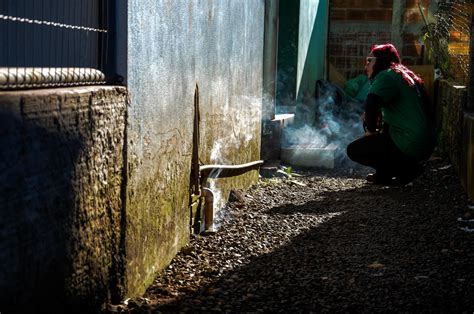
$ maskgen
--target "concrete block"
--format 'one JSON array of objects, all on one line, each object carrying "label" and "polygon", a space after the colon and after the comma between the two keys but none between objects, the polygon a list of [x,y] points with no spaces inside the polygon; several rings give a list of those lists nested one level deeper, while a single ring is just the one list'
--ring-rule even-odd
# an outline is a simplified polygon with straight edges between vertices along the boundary
[{"label": "concrete block", "polygon": [[265,123],[263,128],[262,137],[261,159],[266,160],[276,160],[280,159],[280,146],[282,134],[282,130],[290,125],[294,123],[294,114],[277,114],[274,119]]},{"label": "concrete block", "polygon": [[297,166],[308,167],[313,167],[334,168],[337,149],[338,147],[334,144],[330,144],[325,147],[318,147],[313,144],[296,144],[281,148],[281,156],[283,161],[291,165]]},{"label": "concrete block", "polygon": [[122,294],[119,287],[123,281],[120,264],[123,258],[120,242],[122,235],[122,194],[127,93],[124,87],[93,86],[0,92],[0,168],[0,206],[2,213],[0,220],[0,280],[0,303],[2,312],[42,312],[55,313],[70,312],[76,305],[80,305],[83,312],[96,312],[110,297],[121,298]]}]

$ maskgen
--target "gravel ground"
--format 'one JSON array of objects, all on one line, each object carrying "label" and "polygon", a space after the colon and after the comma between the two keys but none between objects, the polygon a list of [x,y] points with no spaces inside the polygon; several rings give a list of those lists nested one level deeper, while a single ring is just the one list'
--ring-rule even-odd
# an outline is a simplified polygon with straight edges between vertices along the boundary
[{"label": "gravel ground", "polygon": [[218,232],[207,236],[194,236],[149,288],[143,297],[126,300],[123,304],[108,307],[111,312],[145,313],[168,312],[425,312],[474,313],[474,231],[474,210],[468,208],[468,201],[452,168],[443,159],[434,157],[427,162],[425,173],[408,185],[399,187],[385,187],[365,183],[367,168],[348,166],[334,170],[294,171],[289,177],[262,179],[247,192],[234,191],[232,201],[220,212]]}]

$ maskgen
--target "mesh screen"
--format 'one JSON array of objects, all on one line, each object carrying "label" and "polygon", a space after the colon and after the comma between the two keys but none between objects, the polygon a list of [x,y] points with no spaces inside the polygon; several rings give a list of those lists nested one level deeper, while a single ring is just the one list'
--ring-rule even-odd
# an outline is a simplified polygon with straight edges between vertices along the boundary
[{"label": "mesh screen", "polygon": [[469,73],[469,53],[470,27],[472,11],[472,6],[471,1],[461,0],[452,1],[448,0],[440,0],[438,2],[433,22],[427,24],[425,28],[426,33],[425,40],[428,50],[428,56],[441,71],[442,75],[446,78],[451,79],[460,84],[467,84]]},{"label": "mesh screen", "polygon": [[104,73],[107,51],[107,4],[109,0],[77,0],[73,1],[55,0],[0,0],[0,76],[0,89],[10,89],[44,87],[65,86],[104,83],[105,79]]}]

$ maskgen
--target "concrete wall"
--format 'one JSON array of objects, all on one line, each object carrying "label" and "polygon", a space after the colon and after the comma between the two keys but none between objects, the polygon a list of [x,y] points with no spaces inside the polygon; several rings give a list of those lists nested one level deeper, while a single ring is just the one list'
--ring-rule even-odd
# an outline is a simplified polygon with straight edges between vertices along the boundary
[{"label": "concrete wall", "polygon": [[462,162],[460,171],[461,175],[461,181],[464,187],[471,202],[474,202],[474,115],[471,111],[471,113],[464,113],[463,118],[463,132],[462,147],[463,149],[461,157]]},{"label": "concrete wall", "polygon": [[[260,159],[263,77],[265,1],[241,1],[129,0],[127,14],[128,35],[116,40],[128,47],[126,53],[120,52],[114,62],[120,63],[119,72],[125,76],[128,89],[116,87],[90,87],[0,93],[0,124],[1,144],[0,203],[3,211],[0,220],[0,261],[3,268],[0,272],[0,311],[6,310],[4,305],[22,305],[48,312],[64,312],[59,307],[65,304],[80,312],[93,312],[107,301],[117,302],[125,297],[140,295],[188,240],[190,229],[189,197],[194,107],[194,94],[199,86],[200,120],[199,160],[203,164],[242,164]],[[258,173],[254,171],[236,177],[210,180],[205,184],[215,192],[217,210],[223,205],[231,189],[246,188],[257,180]]]},{"label": "concrete wall", "polygon": [[[121,285],[121,256],[122,180],[126,101],[127,97],[125,88],[111,87],[78,87],[65,89],[30,90],[19,92],[0,92],[0,207],[2,211],[0,220],[0,312],[53,312],[88,311],[84,306],[99,307],[105,299],[121,294],[116,288]],[[67,310],[61,309],[64,304],[69,306]]]},{"label": "concrete wall", "polygon": [[455,169],[459,173],[462,167],[462,161],[461,157],[463,148],[462,144],[463,134],[463,107],[467,99],[467,90],[465,86],[459,86],[451,84],[448,80],[441,80],[438,84],[438,90],[436,107],[437,113],[437,127],[439,131],[438,140],[438,146],[441,152],[448,156],[452,161]]},{"label": "concrete wall", "polygon": [[[130,0],[128,11],[128,85],[131,101],[128,132],[128,182],[126,212],[126,255],[127,295],[141,294],[152,281],[159,270],[166,266],[178,250],[188,241],[190,216],[188,206],[192,144],[193,109],[195,86],[199,85],[200,99],[200,159],[203,164],[218,163],[235,164],[258,160],[260,152],[260,123],[262,103],[262,67],[264,35],[264,1],[211,0],[207,1],[163,0]],[[229,188],[246,187],[258,177],[254,172],[234,179],[219,180],[218,184],[224,198]]]},{"label": "concrete wall", "polygon": [[467,101],[467,87],[454,85],[446,80],[441,80],[439,84],[436,107],[438,120],[437,125],[439,131],[438,144],[441,153],[450,159],[456,172],[458,173],[462,184],[470,200],[474,202],[474,115],[470,112],[466,112],[465,108]]}]

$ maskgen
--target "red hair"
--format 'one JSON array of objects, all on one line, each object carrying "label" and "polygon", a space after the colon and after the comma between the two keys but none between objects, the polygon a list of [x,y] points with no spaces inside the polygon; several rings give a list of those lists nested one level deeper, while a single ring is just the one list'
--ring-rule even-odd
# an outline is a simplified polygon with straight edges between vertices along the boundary
[{"label": "red hair", "polygon": [[401,64],[400,56],[395,46],[389,43],[378,45],[371,46],[371,53],[376,59],[373,69],[372,77],[374,77],[380,72],[387,69],[391,69],[395,72],[400,74],[404,80],[409,86],[413,86],[417,85],[422,86],[423,84],[423,80],[413,72],[405,66]]}]

